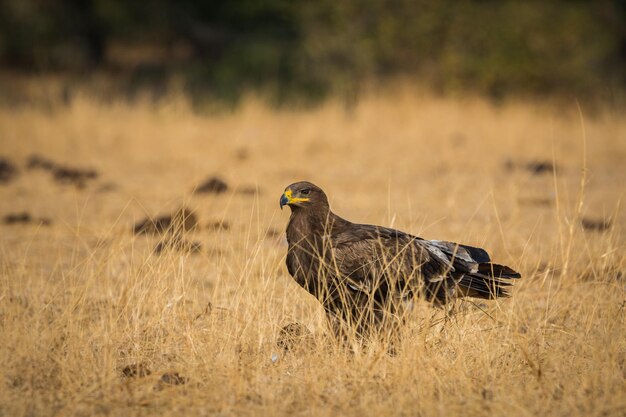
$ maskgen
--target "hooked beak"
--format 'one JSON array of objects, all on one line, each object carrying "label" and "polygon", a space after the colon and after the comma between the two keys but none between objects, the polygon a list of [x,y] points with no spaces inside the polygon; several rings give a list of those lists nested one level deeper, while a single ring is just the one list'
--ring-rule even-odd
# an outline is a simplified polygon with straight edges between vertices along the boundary
[{"label": "hooked beak", "polygon": [[299,205],[299,203],[308,202],[310,198],[304,197],[293,197],[293,193],[291,189],[287,189],[283,194],[281,197],[280,202],[280,206],[281,210],[284,205]]},{"label": "hooked beak", "polygon": [[282,211],[283,206],[289,204],[289,199],[286,195],[285,193],[281,196],[280,201],[280,207]]}]

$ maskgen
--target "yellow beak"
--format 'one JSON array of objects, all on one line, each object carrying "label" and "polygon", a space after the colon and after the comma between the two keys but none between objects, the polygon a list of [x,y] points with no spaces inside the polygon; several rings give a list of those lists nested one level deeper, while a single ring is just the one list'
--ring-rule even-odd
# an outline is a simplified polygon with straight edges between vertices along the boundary
[{"label": "yellow beak", "polygon": [[292,197],[293,193],[291,189],[287,189],[283,194],[280,199],[280,208],[282,209],[283,206],[297,203],[301,202],[305,202],[309,201],[309,198],[297,197]]}]

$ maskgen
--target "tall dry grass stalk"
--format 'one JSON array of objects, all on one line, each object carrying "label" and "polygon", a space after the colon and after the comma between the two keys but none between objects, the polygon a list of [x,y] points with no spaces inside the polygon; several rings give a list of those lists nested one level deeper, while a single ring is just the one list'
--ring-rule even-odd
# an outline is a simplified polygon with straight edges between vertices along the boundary
[{"label": "tall dry grass stalk", "polygon": [[[0,214],[27,211],[35,218],[49,217],[53,224],[0,225],[0,415],[179,415],[183,414],[302,415],[623,415],[626,411],[626,313],[623,191],[626,180],[626,122],[621,113],[599,112],[588,118],[583,110],[521,103],[496,107],[477,99],[450,100],[398,92],[368,96],[351,112],[333,102],[312,111],[274,111],[250,98],[238,111],[210,116],[195,115],[179,97],[159,104],[101,103],[79,96],[69,107],[1,109],[0,114],[0,154],[22,167],[17,179],[0,187]],[[286,247],[282,233],[289,215],[278,210],[278,199],[285,185],[300,179],[310,180],[326,189],[335,212],[354,221],[396,227],[427,238],[449,240],[485,247],[496,261],[510,265],[524,274],[510,299],[494,302],[462,302],[450,316],[423,303],[413,312],[394,357],[374,343],[353,352],[328,339],[320,306],[291,280],[284,266]],[[174,211],[183,205],[194,209],[202,226],[185,237],[203,244],[199,254],[170,248],[154,253],[159,237],[133,236],[131,226],[143,216]],[[33,152],[63,164],[96,168],[102,175],[81,189],[53,182],[48,172],[23,167]],[[314,333],[286,352],[276,344],[281,326],[298,321]],[[217,173],[232,187],[224,194],[204,196],[191,193],[200,180]],[[581,220],[612,220],[609,230],[583,229]],[[556,172],[545,172],[532,162],[556,163]],[[228,222],[229,229],[206,226]]]}]

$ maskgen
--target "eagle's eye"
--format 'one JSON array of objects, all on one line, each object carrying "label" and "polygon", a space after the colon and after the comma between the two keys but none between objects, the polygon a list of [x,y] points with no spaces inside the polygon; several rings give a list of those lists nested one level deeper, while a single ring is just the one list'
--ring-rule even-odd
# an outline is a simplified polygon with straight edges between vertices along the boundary
[{"label": "eagle's eye", "polygon": [[305,190],[301,190],[301,194],[304,195],[308,195],[310,192],[310,190],[308,189],[303,189]]}]

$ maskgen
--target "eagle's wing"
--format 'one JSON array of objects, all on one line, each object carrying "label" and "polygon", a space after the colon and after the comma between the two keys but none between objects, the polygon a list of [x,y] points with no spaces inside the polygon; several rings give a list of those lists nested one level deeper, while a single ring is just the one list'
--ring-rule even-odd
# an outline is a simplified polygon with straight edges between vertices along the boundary
[{"label": "eagle's wing", "polygon": [[[509,283],[507,279],[519,277],[517,273],[509,268],[490,263],[489,255],[482,249],[450,242],[425,240],[397,230],[375,226],[352,224],[332,237],[332,260],[334,269],[350,289],[371,294],[382,289],[387,291],[393,288],[404,293],[424,293],[427,299],[443,302],[452,297],[465,295],[483,298],[493,298],[500,295],[507,295],[504,289]],[[454,293],[458,287],[459,293]]]},{"label": "eagle's wing", "polygon": [[432,278],[436,280],[450,270],[454,270],[454,266],[449,256],[437,246],[429,245],[425,241],[398,230],[369,225],[353,224],[333,237],[332,248],[332,263],[337,275],[344,279],[347,286],[354,290],[372,294],[381,289],[387,291],[394,289],[405,293],[418,291],[420,285]]},{"label": "eagle's wing", "polygon": [[[483,249],[451,242],[435,240],[421,240],[422,244],[426,246],[431,253],[442,252],[448,259],[452,267],[444,276],[436,277],[430,277],[429,281],[434,282],[438,280],[445,282],[444,288],[454,288],[454,297],[463,296],[469,296],[486,299],[495,298],[501,296],[509,296],[505,288],[511,285],[511,279],[520,278],[521,275],[509,267],[492,263],[489,254]],[[441,298],[442,293],[438,290],[437,299]],[[444,295],[448,296],[447,289]]]}]

